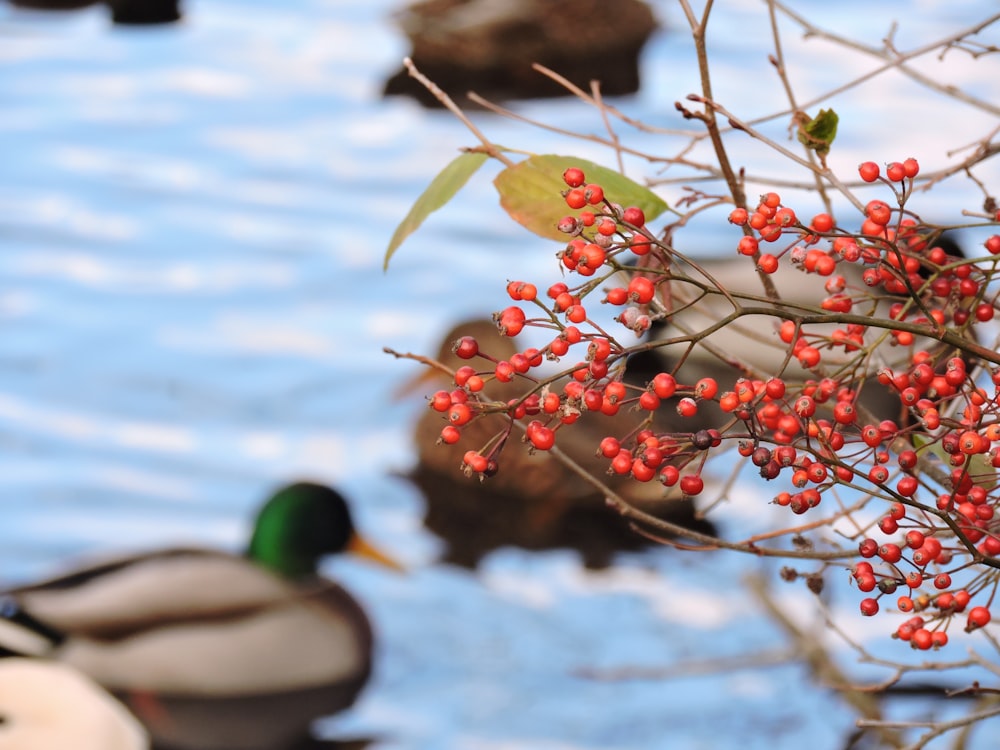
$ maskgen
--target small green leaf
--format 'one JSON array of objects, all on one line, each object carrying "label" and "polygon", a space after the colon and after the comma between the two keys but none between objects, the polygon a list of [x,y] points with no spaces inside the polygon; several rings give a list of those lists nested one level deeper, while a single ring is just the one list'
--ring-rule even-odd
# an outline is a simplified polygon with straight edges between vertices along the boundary
[{"label": "small green leaf", "polygon": [[825,166],[825,159],[836,136],[839,118],[835,111],[831,109],[821,109],[814,119],[804,112],[796,112],[794,118],[798,128],[798,140],[808,148],[815,151]]},{"label": "small green leaf", "polygon": [[555,155],[534,155],[502,171],[493,182],[500,195],[501,205],[513,219],[534,233],[546,238],[558,240],[567,238],[557,227],[560,219],[573,213],[567,206],[562,194],[567,188],[561,174],[569,167],[578,167],[584,171],[587,182],[601,185],[608,200],[618,203],[624,207],[636,206],[644,210],[647,222],[667,210],[667,204],[652,191],[615,171],[576,157]]},{"label": "small green leaf", "polygon": [[[965,465],[977,484],[983,486],[989,491],[994,491],[1000,482],[997,471],[992,465],[990,458],[984,454],[972,454],[966,460]],[[946,474],[951,463],[951,457],[945,452],[940,440],[932,440],[926,436],[916,433],[911,436],[914,447],[920,450],[925,450],[924,458],[932,460],[939,465],[942,474]],[[923,477],[929,479],[929,475],[925,473]]]},{"label": "small green leaf", "polygon": [[387,269],[391,258],[397,249],[409,235],[416,231],[430,214],[444,206],[466,183],[488,158],[486,154],[478,152],[464,152],[454,159],[439,173],[416,201],[407,215],[397,227],[390,241],[384,257],[383,270]]},{"label": "small green leaf", "polygon": [[992,492],[997,488],[998,482],[997,470],[993,466],[989,457],[985,454],[973,454],[968,457],[966,465],[970,475],[978,486],[985,488],[988,492]]}]

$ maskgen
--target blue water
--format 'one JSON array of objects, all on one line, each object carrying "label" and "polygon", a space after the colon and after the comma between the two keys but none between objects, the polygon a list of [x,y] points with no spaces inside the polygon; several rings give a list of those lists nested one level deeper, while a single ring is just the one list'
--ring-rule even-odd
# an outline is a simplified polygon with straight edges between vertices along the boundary
[{"label": "blue water", "polygon": [[[429,353],[451,321],[503,307],[505,278],[557,279],[552,246],[511,224],[496,207],[489,168],[403,247],[385,275],[381,258],[393,228],[436,171],[474,138],[449,115],[379,96],[380,85],[408,50],[388,20],[389,0],[200,1],[187,3],[184,23],[156,29],[111,29],[101,8],[54,16],[0,8],[0,316],[4,344],[0,350],[0,579],[13,582],[57,571],[74,558],[159,544],[200,543],[239,548],[256,505],[274,484],[305,476],[332,481],[352,496],[361,527],[412,568],[400,578],[344,560],[330,566],[362,598],[381,634],[378,674],[354,710],[322,724],[323,733],[381,736],[380,748],[623,750],[655,748],[838,748],[848,734],[852,715],[799,666],[697,669],[726,656],[765,654],[788,645],[738,583],[760,564],[733,555],[687,556],[660,549],[624,558],[612,571],[587,573],[573,554],[497,551],[478,574],[435,565],[438,542],[420,527],[421,498],[394,475],[414,460],[407,431],[422,402],[393,400],[391,393],[415,368],[382,354],[382,346]],[[892,74],[833,101],[843,119],[832,161],[848,175],[858,162],[919,156],[927,171],[949,163],[945,150],[986,136],[998,118],[969,107],[948,118],[938,109],[946,100]],[[782,94],[765,61],[769,40],[761,3],[718,3],[716,97],[748,119],[781,106]],[[656,35],[644,53],[645,88],[614,103],[656,126],[687,129],[672,104],[697,85],[675,6],[655,4],[673,32]],[[875,68],[817,41],[806,44],[789,29],[784,39],[804,98],[830,89],[849,71]],[[905,17],[897,42],[907,49],[985,14],[982,3],[925,3]],[[476,119],[503,146],[581,155],[612,165],[608,150],[479,114]],[[893,4],[829,4],[820,20],[877,44],[889,27]],[[996,103],[997,63],[954,54],[929,69]],[[892,619],[859,620],[855,593],[841,590],[829,604],[856,637],[904,660],[908,655],[886,639]],[[758,489],[742,482],[718,518],[739,531],[777,517]],[[601,120],[583,104],[567,101],[521,104],[528,115],[590,133],[602,133]],[[692,224],[681,236],[695,255],[726,251],[732,241],[719,210]],[[749,138],[733,138],[735,159],[753,176],[787,176],[786,167]],[[933,219],[982,201],[969,182],[955,180],[922,206]],[[799,586],[776,590],[795,617],[821,632],[812,598]],[[631,144],[673,154],[681,142],[622,129]],[[648,679],[592,679],[580,673],[642,667],[663,670]],[[783,120],[767,127],[770,137],[789,146]],[[976,177],[996,186],[997,166],[986,164]],[[924,716],[925,708],[904,704],[895,708],[902,717]],[[662,189],[670,202],[684,195],[678,184]]]}]

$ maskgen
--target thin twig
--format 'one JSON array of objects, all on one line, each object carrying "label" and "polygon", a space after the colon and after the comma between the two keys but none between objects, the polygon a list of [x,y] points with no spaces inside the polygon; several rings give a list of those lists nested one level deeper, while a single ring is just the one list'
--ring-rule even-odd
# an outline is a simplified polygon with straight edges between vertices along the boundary
[{"label": "thin twig", "polygon": [[482,132],[464,113],[444,91],[417,69],[411,58],[405,56],[403,63],[409,75],[417,80],[466,126],[481,142],[486,153],[500,161],[508,167],[514,166],[514,162],[504,155],[502,151],[485,136]]}]

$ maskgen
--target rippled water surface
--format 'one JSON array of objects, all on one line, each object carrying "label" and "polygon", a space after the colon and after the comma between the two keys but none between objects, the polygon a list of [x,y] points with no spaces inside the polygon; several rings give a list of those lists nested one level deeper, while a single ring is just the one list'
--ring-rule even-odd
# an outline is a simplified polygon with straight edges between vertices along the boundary
[{"label": "rippled water surface", "polygon": [[[381,635],[378,675],[354,710],[323,725],[324,733],[378,736],[384,748],[583,749],[843,747],[852,716],[798,666],[723,671],[676,667],[736,654],[769,655],[782,638],[735,584],[758,564],[731,556],[694,557],[659,549],[630,557],[605,573],[586,573],[572,553],[496,552],[478,575],[434,564],[437,542],[420,527],[422,500],[393,474],[413,461],[407,430],[422,403],[392,400],[392,392],[415,368],[382,354],[382,346],[428,352],[452,320],[501,308],[505,278],[556,279],[551,245],[510,224],[496,206],[488,169],[402,248],[386,275],[380,269],[388,236],[425,184],[472,136],[449,115],[378,96],[381,84],[407,50],[388,20],[393,2],[296,0],[285,2],[206,0],[190,3],[184,23],[166,29],[112,29],[99,8],[53,16],[0,8],[0,312],[4,331],[0,359],[0,577],[9,582],[57,571],[66,560],[100,552],[187,541],[239,548],[256,504],[276,482],[306,476],[333,481],[351,495],[362,527],[411,566],[411,574],[397,578],[344,560],[332,566],[366,604]],[[833,161],[847,171],[859,162],[919,156],[929,170],[947,162],[942,149],[970,143],[986,134],[992,120],[974,109],[944,112],[943,99],[891,74],[833,100],[843,120]],[[719,3],[715,96],[747,118],[776,109],[784,97],[767,68],[768,36],[763,3]],[[697,85],[682,33],[656,35],[644,54],[644,91],[614,103],[652,124],[684,129],[672,105]],[[786,39],[804,99],[877,65],[789,32]],[[920,2],[904,15],[896,42],[908,49],[984,14],[983,3]],[[576,152],[612,165],[611,155],[595,147],[478,114],[495,142],[536,151]],[[832,3],[816,19],[879,43],[897,4]],[[997,67],[955,56],[945,78],[997,103]],[[580,103],[526,103],[521,111],[569,127],[601,133],[600,118]],[[749,484],[720,518],[731,527],[766,523],[772,510]],[[719,253],[733,241],[718,215],[687,230],[692,253]],[[733,148],[751,175],[781,173],[783,168],[747,139]],[[932,219],[982,200],[963,185],[922,207]],[[890,626],[844,614],[859,638],[898,648],[880,638]],[[800,588],[783,590],[789,611],[807,619],[811,600]],[[618,670],[641,666],[665,669],[645,679],[622,678]],[[671,154],[659,136],[635,134],[634,144]],[[684,22],[672,4],[658,3],[669,30]],[[979,175],[997,185],[995,166]],[[787,145],[781,123],[770,134]],[[855,608],[850,595],[832,607]],[[580,674],[596,669],[612,680]]]}]

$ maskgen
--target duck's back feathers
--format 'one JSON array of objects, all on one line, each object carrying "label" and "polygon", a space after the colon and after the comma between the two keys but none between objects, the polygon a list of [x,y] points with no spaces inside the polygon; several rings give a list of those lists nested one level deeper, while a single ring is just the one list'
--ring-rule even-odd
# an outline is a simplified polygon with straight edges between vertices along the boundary
[{"label": "duck's back feathers", "polygon": [[176,549],[109,562],[64,577],[8,592],[24,610],[46,625],[66,635],[64,643],[54,645],[59,658],[82,669],[104,685],[115,690],[137,689],[180,695],[242,695],[298,689],[337,682],[363,680],[370,670],[371,630],[358,604],[338,585],[319,580],[295,586],[240,557],[207,550]]}]

